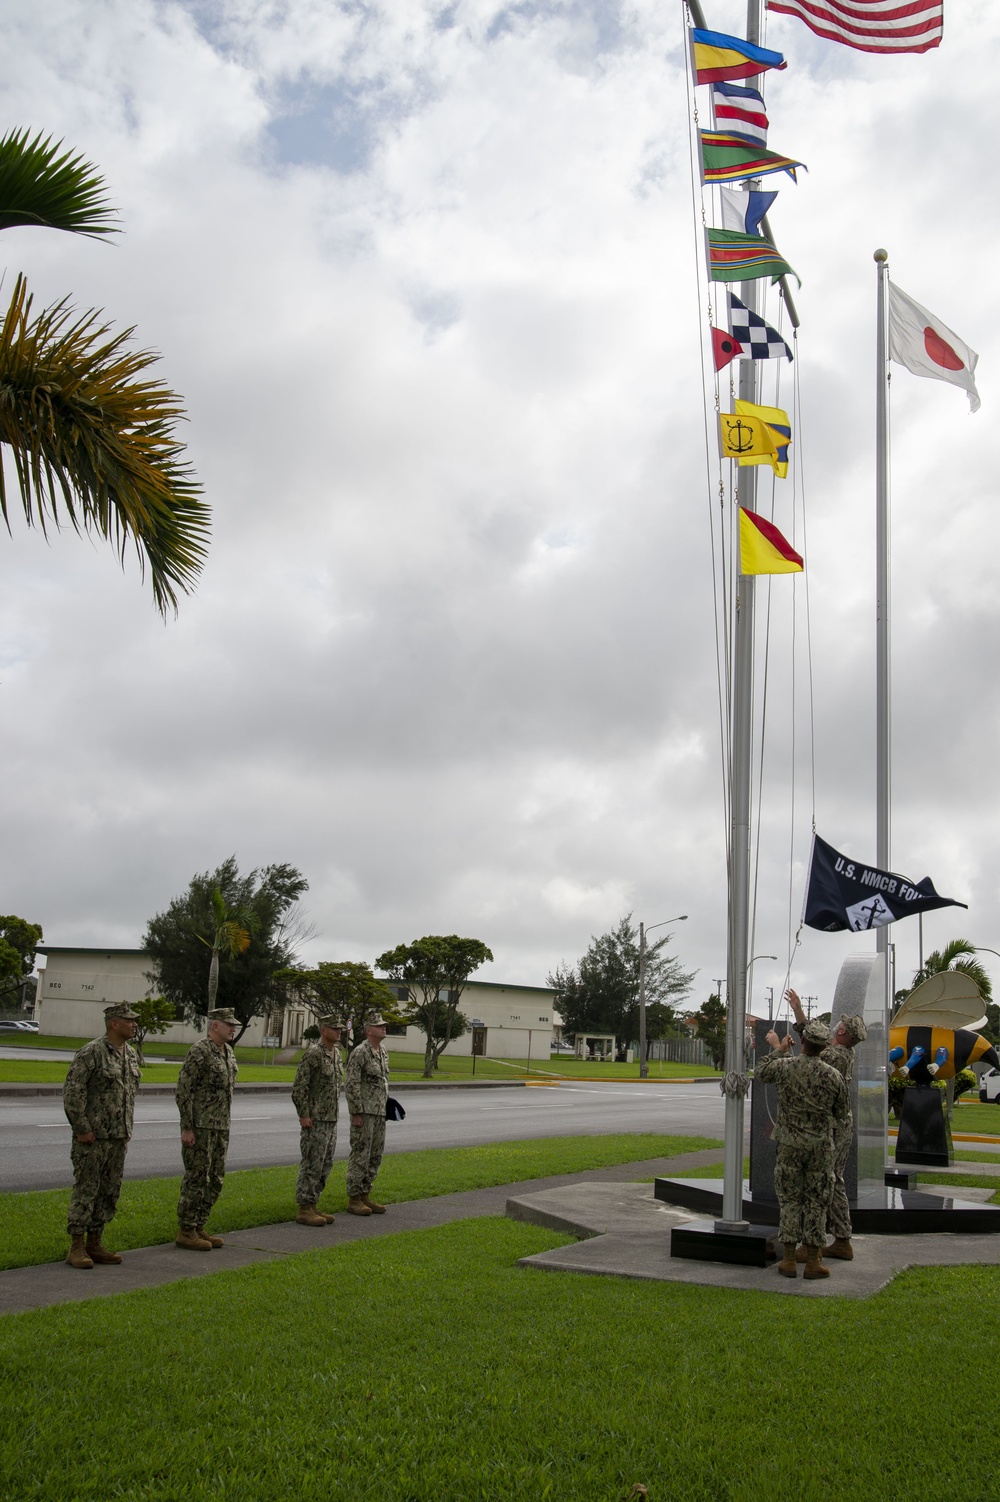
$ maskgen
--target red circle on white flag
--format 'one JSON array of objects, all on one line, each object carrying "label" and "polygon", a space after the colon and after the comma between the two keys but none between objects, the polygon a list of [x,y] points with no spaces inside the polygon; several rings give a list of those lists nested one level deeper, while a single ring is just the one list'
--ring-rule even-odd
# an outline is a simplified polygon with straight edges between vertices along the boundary
[{"label": "red circle on white flag", "polygon": [[965,368],[964,362],[955,351],[930,325],[924,328],[924,341],[925,349],[930,359],[945,369],[954,370],[960,370]]}]

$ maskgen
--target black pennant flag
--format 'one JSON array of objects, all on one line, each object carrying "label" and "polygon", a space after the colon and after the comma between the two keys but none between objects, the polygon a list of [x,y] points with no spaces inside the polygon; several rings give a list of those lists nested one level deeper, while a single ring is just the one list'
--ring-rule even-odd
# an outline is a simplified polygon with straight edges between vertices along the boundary
[{"label": "black pennant flag", "polygon": [[938,895],[929,877],[915,883],[895,873],[885,872],[842,855],[818,836],[814,835],[803,921],[807,926],[829,932],[845,930],[861,931],[880,927],[905,917],[948,906],[968,907],[964,903]]}]

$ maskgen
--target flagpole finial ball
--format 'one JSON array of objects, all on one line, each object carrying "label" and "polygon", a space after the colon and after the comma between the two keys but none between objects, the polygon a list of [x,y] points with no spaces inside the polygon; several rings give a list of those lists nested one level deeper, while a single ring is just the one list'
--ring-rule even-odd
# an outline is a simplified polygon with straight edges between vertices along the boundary
[{"label": "flagpole finial ball", "polygon": [[874,259],[876,263],[885,263],[888,259],[888,253],[884,248],[879,248],[874,253],[873,259]]}]

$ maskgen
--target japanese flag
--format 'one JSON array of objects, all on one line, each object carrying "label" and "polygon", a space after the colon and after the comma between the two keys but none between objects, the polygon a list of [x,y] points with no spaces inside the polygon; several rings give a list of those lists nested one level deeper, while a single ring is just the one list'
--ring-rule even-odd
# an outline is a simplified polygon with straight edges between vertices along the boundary
[{"label": "japanese flag", "polygon": [[980,400],[973,377],[979,356],[942,322],[890,282],[889,287],[889,354],[891,359],[904,366],[914,375],[934,378],[960,386],[968,392],[972,413],[980,408]]}]

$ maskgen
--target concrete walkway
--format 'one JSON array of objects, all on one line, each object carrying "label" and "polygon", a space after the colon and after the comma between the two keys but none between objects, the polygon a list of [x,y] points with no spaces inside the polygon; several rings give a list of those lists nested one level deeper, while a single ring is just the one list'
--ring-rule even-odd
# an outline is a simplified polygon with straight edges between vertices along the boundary
[{"label": "concrete walkway", "polygon": [[[722,1162],[722,1151],[714,1149],[560,1176],[390,1205],[385,1216],[359,1217],[339,1213],[334,1224],[323,1229],[301,1226],[292,1221],[225,1233],[225,1246],[209,1253],[181,1250],[171,1243],[123,1252],[120,1266],[96,1266],[91,1270],[72,1269],[63,1262],[0,1271],[0,1314],[8,1314],[111,1295],[273,1261],[300,1252],[321,1249],[395,1232],[432,1228],[460,1219],[505,1214],[510,1197],[595,1180],[612,1183],[686,1172],[695,1168]],[[113,1223],[106,1239],[114,1247]]]}]

